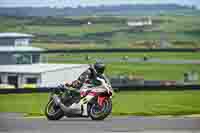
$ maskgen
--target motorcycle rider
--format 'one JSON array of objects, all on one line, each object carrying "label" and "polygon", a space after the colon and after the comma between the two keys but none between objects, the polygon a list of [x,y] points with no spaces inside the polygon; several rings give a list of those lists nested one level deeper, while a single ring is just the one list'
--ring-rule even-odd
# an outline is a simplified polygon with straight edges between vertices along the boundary
[{"label": "motorcycle rider", "polygon": [[107,82],[105,83],[109,83],[110,85],[109,81],[104,74],[105,68],[106,68],[104,63],[99,62],[95,62],[97,63],[90,65],[90,67],[80,75],[78,79],[74,81],[70,84],[69,83],[65,83],[65,86],[69,86],[77,89],[80,89],[86,81],[89,81],[92,85],[92,83],[97,84],[98,84],[97,77],[104,79]]},{"label": "motorcycle rider", "polygon": [[[105,68],[105,64],[100,62],[96,62],[95,64],[90,65],[90,67],[79,76],[77,80],[73,81],[71,84],[67,83],[65,83],[66,88],[67,87],[71,87],[75,89],[80,90],[84,83],[87,82],[87,84],[95,85],[89,89],[96,89],[96,85],[97,86],[101,85],[101,81],[100,83],[97,78],[100,78],[106,80],[104,81],[110,85],[110,82],[109,81],[104,74]],[[78,102],[79,103],[74,103],[70,106],[68,107],[72,109],[77,108],[77,105],[79,108],[80,103]]]}]

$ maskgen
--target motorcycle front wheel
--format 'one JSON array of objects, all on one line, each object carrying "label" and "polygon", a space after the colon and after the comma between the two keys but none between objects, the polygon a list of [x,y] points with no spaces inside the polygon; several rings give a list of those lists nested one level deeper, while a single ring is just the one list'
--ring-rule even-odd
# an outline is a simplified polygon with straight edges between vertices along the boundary
[{"label": "motorcycle front wheel", "polygon": [[104,120],[107,116],[111,114],[112,110],[112,103],[111,99],[106,99],[104,102],[102,107],[100,107],[98,103],[96,102],[98,101],[92,102],[94,103],[90,104],[89,112],[89,116],[90,116],[92,120]]},{"label": "motorcycle front wheel", "polygon": [[57,120],[61,119],[64,115],[64,113],[59,106],[56,106],[55,101],[54,103],[53,99],[50,99],[48,103],[45,108],[45,116],[46,116],[48,120]]}]

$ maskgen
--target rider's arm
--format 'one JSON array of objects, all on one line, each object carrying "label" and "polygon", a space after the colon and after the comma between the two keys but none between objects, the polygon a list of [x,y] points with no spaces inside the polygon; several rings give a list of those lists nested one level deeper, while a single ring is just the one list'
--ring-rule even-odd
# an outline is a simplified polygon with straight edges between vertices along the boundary
[{"label": "rider's arm", "polygon": [[80,88],[85,81],[87,79],[88,79],[91,74],[91,70],[89,69],[88,69],[80,75],[78,79],[72,82],[71,86],[75,88]]},{"label": "rider's arm", "polygon": [[102,75],[107,84],[111,85],[110,81],[106,75],[104,74]]}]

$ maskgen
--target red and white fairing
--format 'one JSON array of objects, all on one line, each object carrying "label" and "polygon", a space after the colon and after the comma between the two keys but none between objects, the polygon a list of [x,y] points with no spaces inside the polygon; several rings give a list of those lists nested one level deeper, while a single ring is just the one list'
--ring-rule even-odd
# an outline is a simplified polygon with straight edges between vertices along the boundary
[{"label": "red and white fairing", "polygon": [[[87,100],[88,101],[89,101],[95,97],[99,98],[98,99],[98,103],[100,107],[103,106],[104,101],[107,100],[107,99],[112,97],[112,87],[108,84],[106,83],[104,79],[98,78],[96,79],[100,81],[101,81],[102,84],[100,86],[94,87],[89,87],[92,85],[86,82],[80,90],[80,93],[81,97],[85,97]],[[87,104],[84,104],[84,101],[80,101],[80,104],[83,105],[84,110],[83,115],[87,115],[87,110],[86,112],[87,108],[86,110],[87,107]]]}]

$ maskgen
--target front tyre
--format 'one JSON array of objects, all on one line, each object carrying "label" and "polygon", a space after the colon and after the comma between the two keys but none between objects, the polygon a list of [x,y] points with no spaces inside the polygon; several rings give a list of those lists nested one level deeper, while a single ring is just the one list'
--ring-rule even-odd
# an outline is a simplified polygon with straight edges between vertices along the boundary
[{"label": "front tyre", "polygon": [[108,100],[107,98],[104,102],[102,107],[100,107],[98,103],[96,102],[98,101],[96,101],[91,104],[90,105],[89,112],[89,116],[90,116],[92,120],[104,120],[112,111],[112,102],[110,98]]},{"label": "front tyre", "polygon": [[54,103],[53,99],[50,99],[48,103],[45,108],[45,116],[46,116],[48,120],[57,120],[61,119],[64,115],[64,113],[61,109],[60,107],[56,106],[55,101]]}]

